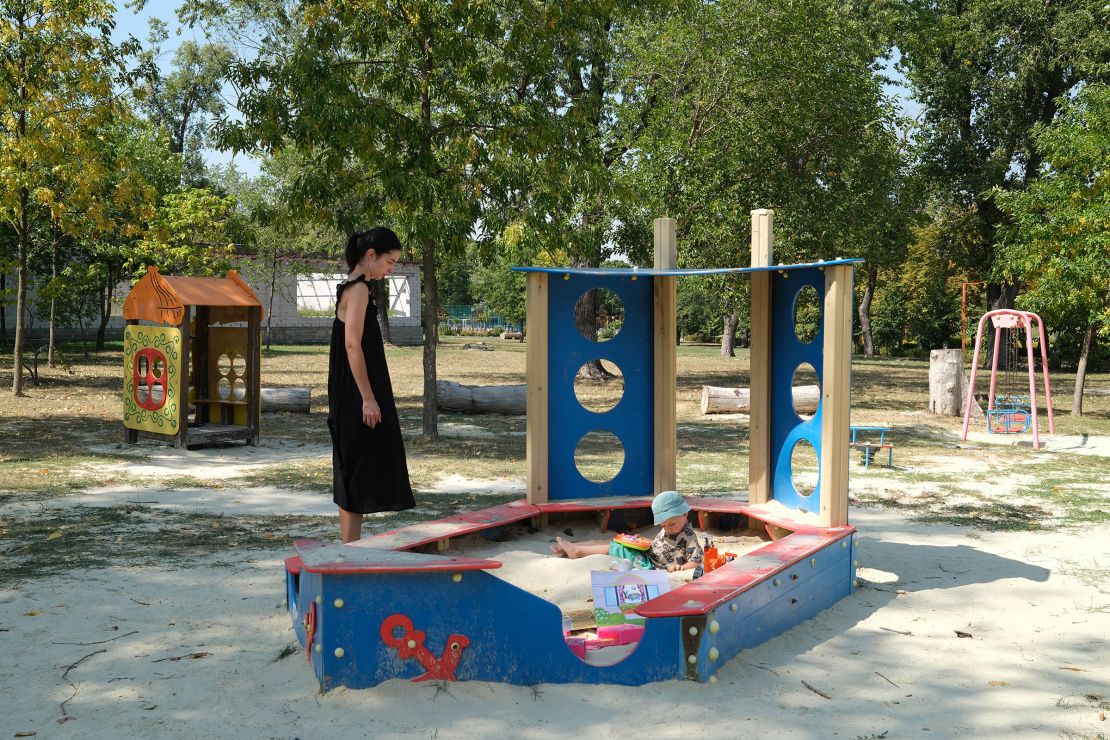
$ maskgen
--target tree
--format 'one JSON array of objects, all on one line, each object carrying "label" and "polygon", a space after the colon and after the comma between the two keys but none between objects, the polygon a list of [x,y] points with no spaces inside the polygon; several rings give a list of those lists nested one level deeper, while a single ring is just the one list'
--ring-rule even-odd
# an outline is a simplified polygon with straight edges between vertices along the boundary
[{"label": "tree", "polygon": [[[422,262],[424,321],[424,437],[438,437],[436,402],[437,262],[440,251],[462,251],[476,223],[482,199],[491,179],[489,149],[528,134],[528,123],[543,111],[534,103],[534,87],[546,84],[536,70],[550,64],[544,34],[551,34],[550,16],[558,11],[536,2],[503,11],[494,4],[415,0],[406,4],[343,2],[265,5],[264,17],[255,26],[260,36],[256,56],[232,66],[231,78],[240,88],[241,122],[223,120],[219,127],[223,143],[234,150],[273,152],[288,148],[297,150],[313,165],[297,186],[306,203],[320,205],[335,201],[337,194],[356,194],[364,203],[363,213],[372,214],[394,227]],[[216,23],[254,5],[233,1],[228,12],[212,3],[187,3],[185,13]]]},{"label": "tree", "polygon": [[118,107],[113,86],[124,75],[123,62],[135,49],[131,42],[118,46],[110,41],[114,8],[102,0],[72,0],[63,4],[38,0],[3,0],[0,4],[0,160],[0,214],[16,231],[17,252],[13,395],[22,395],[22,360],[24,336],[24,308],[28,284],[27,261],[30,252],[33,210],[50,207],[54,193],[46,184],[46,172],[73,185],[73,200],[89,203],[88,192],[94,189],[101,172],[85,163],[86,154],[95,139],[94,130]]},{"label": "tree", "polygon": [[[1028,0],[935,0],[907,4],[896,37],[901,53],[900,67],[925,110],[919,140],[922,173],[935,195],[975,218],[977,241],[962,268],[978,279],[1004,274],[992,271],[997,233],[1007,217],[997,204],[1000,195],[1029,187],[1042,173],[1043,155],[1032,145],[1035,126],[1051,124],[1057,114],[1059,101],[1072,96],[1086,83],[1106,78],[1110,39],[1105,32],[1106,12],[1103,0],[1079,0],[1063,3]],[[1015,286],[992,282],[987,288],[991,308],[1012,307]]]},{"label": "tree", "polygon": [[1024,191],[995,193],[1002,211],[1012,219],[1000,233],[997,277],[1023,283],[1024,289],[1019,305],[1040,314],[1049,325],[1073,322],[1081,327],[1082,341],[1077,366],[1072,415],[1082,416],[1082,397],[1088,363],[1096,338],[1110,338],[1110,85],[1095,83],[1084,87],[1072,101],[1065,101],[1059,117],[1052,124],[1035,128],[1034,142],[1043,173]]},{"label": "tree", "polygon": [[190,40],[183,41],[174,52],[172,73],[162,75],[153,60],[162,53],[161,45],[169,37],[165,23],[152,18],[150,37],[151,47],[143,53],[148,73],[139,92],[139,104],[154,124],[167,130],[170,153],[181,155],[184,163],[182,174],[186,183],[195,185],[202,184],[204,166],[199,154],[209,139],[208,129],[212,121],[224,115],[226,106],[220,92],[234,54],[222,43],[199,44]]},{"label": "tree", "polygon": [[[679,5],[661,26],[637,26],[624,72],[628,94],[620,113],[622,131],[637,137],[635,147],[624,160],[629,186],[642,193],[651,210],[678,218],[681,263],[690,266],[741,266],[747,264],[751,208],[776,208],[776,261],[877,255],[899,245],[897,180],[900,170],[894,109],[884,95],[874,62],[883,47],[864,25],[835,5],[809,0],[786,2],[726,0]],[[724,324],[722,353],[728,355],[747,292],[738,286],[720,289]]]}]

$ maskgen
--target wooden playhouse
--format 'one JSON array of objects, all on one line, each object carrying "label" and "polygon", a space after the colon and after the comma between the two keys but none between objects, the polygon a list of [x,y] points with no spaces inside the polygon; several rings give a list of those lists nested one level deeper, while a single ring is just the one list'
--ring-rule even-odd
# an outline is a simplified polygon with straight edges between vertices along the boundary
[{"label": "wooden playhouse", "polygon": [[170,442],[177,448],[235,441],[256,445],[260,435],[260,329],[264,310],[253,290],[232,270],[223,278],[203,278],[162,275],[153,265],[128,294],[124,303],[124,422],[126,442],[135,443],[140,435]]}]

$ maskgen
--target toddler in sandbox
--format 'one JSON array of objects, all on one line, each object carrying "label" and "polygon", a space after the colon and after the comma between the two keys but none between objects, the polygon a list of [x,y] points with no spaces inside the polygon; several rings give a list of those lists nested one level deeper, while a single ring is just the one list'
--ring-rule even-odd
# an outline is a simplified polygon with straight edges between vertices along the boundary
[{"label": "toddler in sandbox", "polygon": [[703,564],[703,549],[687,519],[690,508],[681,495],[675,491],[666,491],[657,495],[652,502],[654,524],[662,528],[646,550],[635,548],[621,542],[622,536],[607,542],[602,541],[570,542],[558,536],[551,548],[552,554],[573,559],[594,554],[608,555],[632,561],[633,567],[644,569],[656,568],[670,572],[693,569]]}]

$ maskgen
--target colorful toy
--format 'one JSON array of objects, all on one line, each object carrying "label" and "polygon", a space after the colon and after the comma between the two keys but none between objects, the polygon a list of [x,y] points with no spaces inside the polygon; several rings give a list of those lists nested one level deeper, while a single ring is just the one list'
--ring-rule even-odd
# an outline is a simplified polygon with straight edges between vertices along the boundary
[{"label": "colorful toy", "polygon": [[[1039,344],[1050,435],[1054,433],[1054,414],[1047,363],[1047,346],[1043,324],[1038,314],[1008,309],[985,312],[978,324],[963,420],[962,439],[967,440],[984,327],[988,318],[995,329],[991,367],[991,376],[986,414],[988,432],[1005,434],[1022,433],[1032,427],[1034,449],[1040,449],[1040,443],[1036,395],[1036,375],[1034,365],[1034,338],[1033,325],[1036,325]],[[1029,396],[1015,394],[1012,384],[1019,362],[1016,331],[1020,326],[1025,332]],[[996,395],[1000,354],[1005,346],[1007,360],[1003,378],[1003,394]]]},{"label": "colorful toy", "polygon": [[[423,678],[430,670],[461,680],[490,680],[523,685],[566,682],[636,684],[680,678],[706,682],[732,656],[790,628],[847,595],[853,587],[854,528],[847,523],[848,466],[853,259],[796,265],[772,265],[770,210],[753,211],[751,268],[675,270],[674,220],[657,219],[655,269],[527,268],[528,317],[527,499],[370,536],[348,546],[297,540],[296,555],[285,562],[290,618],[303,645],[309,637],[300,617],[314,604],[312,666],[322,689],[368,687],[393,678]],[[688,497],[694,516],[779,535],[758,548],[689,582],[640,600],[624,615],[642,621],[636,646],[616,665],[587,663],[587,640],[564,634],[559,606],[497,578],[498,560],[452,556],[451,538],[486,532],[506,533],[516,521],[537,526],[571,513],[596,514],[603,527],[630,528],[624,521],[648,521],[653,494],[675,488],[676,441],[675,366],[675,281],[679,276],[745,272],[751,276],[751,398],[748,501]],[[583,293],[600,287],[614,292],[624,304],[625,320],[620,332],[602,345],[577,332],[573,306]],[[624,380],[624,397],[609,411],[593,413],[578,403],[572,384],[583,363],[601,358],[620,366]],[[590,481],[578,470],[575,453],[584,435],[597,430],[611,431],[624,449],[624,465],[609,481]],[[816,413],[803,419],[793,408],[793,379],[803,363],[815,369],[823,395]],[[823,311],[816,338],[798,338],[794,307],[802,291],[815,291]],[[794,466],[803,454],[815,455],[819,478],[815,489],[795,485]],[[591,637],[594,648],[622,636]],[[423,661],[416,656],[419,645],[432,645]],[[620,592],[614,582],[614,601],[619,608]]]},{"label": "colorful toy", "polygon": [[652,541],[638,534],[618,533],[612,538],[616,542],[632,549],[646,551],[650,549]]},{"label": "colorful toy", "polygon": [[126,442],[135,443],[141,433],[183,447],[240,439],[254,446],[258,443],[260,408],[260,331],[263,309],[255,293],[231,270],[225,278],[201,278],[162,276],[153,265],[131,290],[124,301],[124,422]]}]

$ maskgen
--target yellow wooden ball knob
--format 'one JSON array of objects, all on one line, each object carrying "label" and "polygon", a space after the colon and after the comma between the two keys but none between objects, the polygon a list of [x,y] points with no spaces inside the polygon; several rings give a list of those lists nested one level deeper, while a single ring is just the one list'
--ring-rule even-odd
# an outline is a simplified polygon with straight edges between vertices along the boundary
[{"label": "yellow wooden ball knob", "polygon": [[463,577],[461,573],[453,573],[452,578],[453,582],[457,583],[461,582]]},{"label": "yellow wooden ball knob", "polygon": [[696,636],[698,633],[698,629],[696,626],[692,626],[688,629],[688,633],[692,636]]},{"label": "yellow wooden ball knob", "polygon": [[714,676],[710,676],[709,681],[709,683],[714,684],[718,683],[717,682],[717,678],[714,674]]},{"label": "yellow wooden ball knob", "polygon": [[715,620],[710,622],[708,627],[710,634],[718,634],[720,627],[719,623]]},{"label": "yellow wooden ball knob", "polygon": [[334,650],[334,654],[336,658],[343,658],[345,654],[344,648],[338,647]]},{"label": "yellow wooden ball knob", "polygon": [[719,658],[719,653],[718,649],[714,647],[709,650],[708,656],[711,661],[715,661]]},{"label": "yellow wooden ball knob", "polygon": [[322,651],[322,645],[318,643],[318,644],[315,645],[315,652],[317,653],[321,653]]},{"label": "yellow wooden ball knob", "polygon": [[697,658],[696,654],[690,654],[687,659],[688,663],[692,664],[696,664],[697,660]]},{"label": "yellow wooden ball knob", "polygon": [[315,598],[315,603],[318,605],[322,605],[322,596],[318,594]]},{"label": "yellow wooden ball knob", "polygon": [[408,648],[412,649],[416,647],[417,644],[415,640],[410,639],[407,643]]},{"label": "yellow wooden ball knob", "polygon": [[342,598],[336,598],[333,603],[336,609],[337,608],[343,608],[344,604],[344,602]]}]

